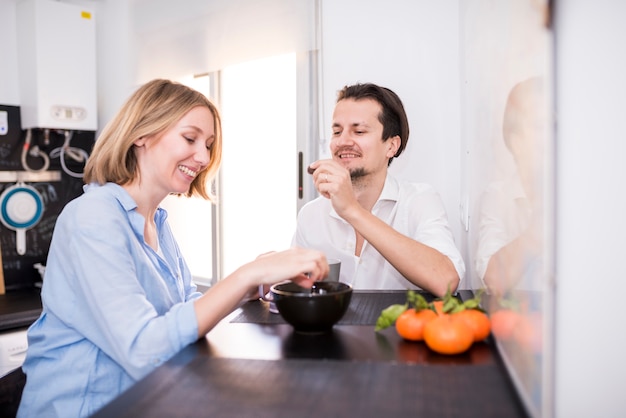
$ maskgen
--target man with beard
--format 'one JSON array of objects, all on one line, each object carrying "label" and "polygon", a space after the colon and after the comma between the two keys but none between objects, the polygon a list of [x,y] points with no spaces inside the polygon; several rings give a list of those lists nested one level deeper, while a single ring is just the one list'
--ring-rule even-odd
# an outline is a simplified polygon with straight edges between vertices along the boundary
[{"label": "man with beard", "polygon": [[443,203],[438,193],[429,184],[402,182],[388,174],[388,165],[405,150],[409,134],[408,120],[401,100],[392,90],[369,83],[347,86],[339,91],[333,117],[330,147],[332,159],[317,160],[308,167],[321,196],[305,205],[298,215],[297,227],[292,244],[296,246],[321,250],[329,257],[342,260],[340,281],[352,284],[355,289],[398,289],[419,288],[440,296],[448,290],[455,291],[465,271],[464,262],[454,242]]}]

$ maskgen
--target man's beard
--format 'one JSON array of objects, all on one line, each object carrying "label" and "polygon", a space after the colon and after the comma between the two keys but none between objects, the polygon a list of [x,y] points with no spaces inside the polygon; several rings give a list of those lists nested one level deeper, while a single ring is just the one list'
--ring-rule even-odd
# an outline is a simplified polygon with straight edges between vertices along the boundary
[{"label": "man's beard", "polygon": [[357,168],[350,170],[350,176],[352,181],[354,182],[355,180],[357,181],[363,177],[365,177],[367,174],[364,168],[360,167],[361,168]]}]

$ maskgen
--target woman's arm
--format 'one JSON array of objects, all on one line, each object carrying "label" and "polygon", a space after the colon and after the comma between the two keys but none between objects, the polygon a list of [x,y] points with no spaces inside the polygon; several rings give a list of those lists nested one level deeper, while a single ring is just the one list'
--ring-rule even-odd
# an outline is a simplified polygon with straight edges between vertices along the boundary
[{"label": "woman's arm", "polygon": [[240,304],[242,300],[252,292],[258,292],[259,285],[269,285],[290,279],[305,287],[311,287],[314,281],[320,280],[328,274],[328,266],[324,254],[318,251],[299,248],[292,248],[284,251],[267,254],[242,266],[227,277],[219,281],[213,286],[201,297],[195,301],[195,310],[198,323],[198,337],[204,336],[223,318],[231,312]]}]

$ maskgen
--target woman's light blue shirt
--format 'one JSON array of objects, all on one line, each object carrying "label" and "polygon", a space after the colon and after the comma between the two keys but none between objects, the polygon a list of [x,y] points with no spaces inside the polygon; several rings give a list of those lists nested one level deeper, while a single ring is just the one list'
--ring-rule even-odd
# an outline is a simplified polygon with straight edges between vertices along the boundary
[{"label": "woman's light blue shirt", "polygon": [[158,208],[155,218],[163,258],[144,242],[144,219],[136,210],[136,203],[121,186],[109,183],[103,186],[87,185],[84,194],[67,204],[57,220],[50,247],[42,292],[43,311],[40,317],[28,330],[28,351],[23,367],[27,380],[18,413],[18,417],[42,417],[51,416],[80,417],[90,415],[186,346],[197,340],[198,325],[192,301],[200,296],[191,280],[191,275],[166,220],[167,212]]}]

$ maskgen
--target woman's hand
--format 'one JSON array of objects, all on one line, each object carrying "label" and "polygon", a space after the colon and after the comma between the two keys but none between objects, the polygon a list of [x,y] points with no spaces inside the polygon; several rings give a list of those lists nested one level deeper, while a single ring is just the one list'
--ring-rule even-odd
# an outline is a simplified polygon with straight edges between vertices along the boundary
[{"label": "woman's hand", "polygon": [[259,297],[259,288],[262,287],[265,294],[271,285],[287,280],[291,280],[301,286],[310,288],[315,281],[321,280],[328,275],[329,267],[324,253],[314,250],[299,248],[292,248],[284,251],[267,253],[244,265],[224,279],[219,281],[195,302],[196,317],[198,321],[198,337],[204,335],[229,313],[244,301]]},{"label": "woman's hand", "polygon": [[315,281],[321,280],[328,275],[329,269],[326,257],[321,251],[306,249],[296,247],[284,251],[267,253],[260,255],[257,259],[252,262],[247,264],[245,268],[255,269],[253,275],[259,278],[258,285],[270,286],[276,283],[286,280],[291,280],[303,287],[310,288]]}]

